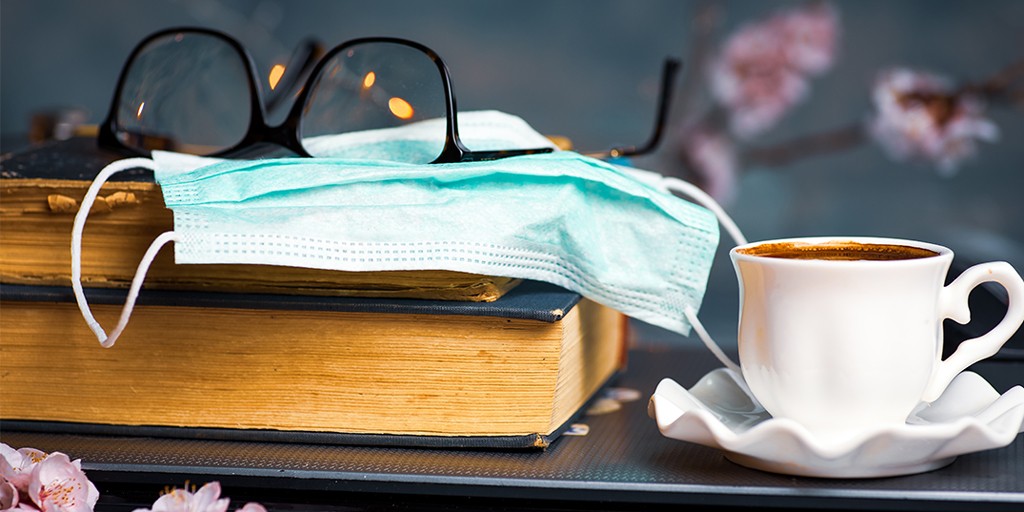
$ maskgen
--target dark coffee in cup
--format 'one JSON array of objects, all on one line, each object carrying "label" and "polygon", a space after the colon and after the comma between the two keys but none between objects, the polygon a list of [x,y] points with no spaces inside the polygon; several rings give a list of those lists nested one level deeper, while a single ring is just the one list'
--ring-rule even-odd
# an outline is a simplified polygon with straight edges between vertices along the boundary
[{"label": "dark coffee in cup", "polygon": [[813,260],[833,260],[852,261],[856,260],[883,261],[901,260],[925,258],[937,256],[939,253],[923,248],[892,244],[870,243],[863,243],[852,241],[837,240],[823,243],[789,242],[779,242],[765,243],[738,250],[741,254],[764,257],[788,259]]}]

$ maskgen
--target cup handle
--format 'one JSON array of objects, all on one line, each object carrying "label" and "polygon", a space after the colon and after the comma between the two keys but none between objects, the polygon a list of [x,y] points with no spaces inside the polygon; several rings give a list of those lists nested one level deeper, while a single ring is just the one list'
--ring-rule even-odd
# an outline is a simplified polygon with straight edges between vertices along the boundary
[{"label": "cup handle", "polygon": [[1009,296],[1007,313],[1001,321],[989,332],[979,337],[963,341],[954,353],[944,360],[939,362],[922,396],[922,401],[931,402],[938,398],[953,379],[970,365],[995,354],[1016,331],[1024,321],[1024,281],[1011,265],[1005,262],[993,262],[976,265],[965,271],[941,291],[939,307],[942,318],[949,318],[961,324],[969,323],[971,317],[967,299],[972,289],[985,282],[997,282],[1005,288]]}]

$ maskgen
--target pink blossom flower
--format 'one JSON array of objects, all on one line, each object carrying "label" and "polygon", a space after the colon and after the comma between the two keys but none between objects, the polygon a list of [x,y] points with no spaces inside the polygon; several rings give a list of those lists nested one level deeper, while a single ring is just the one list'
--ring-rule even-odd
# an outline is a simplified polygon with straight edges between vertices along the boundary
[{"label": "pink blossom flower", "polygon": [[935,75],[904,69],[895,69],[883,73],[876,82],[873,97],[877,112],[870,125],[870,130],[875,139],[896,160],[917,159],[935,163],[943,174],[952,174],[961,162],[976,153],[976,139],[991,142],[998,138],[998,127],[982,115],[985,108],[979,99],[969,94],[954,92],[947,79]]},{"label": "pink blossom flower", "polygon": [[12,509],[18,505],[20,498],[18,489],[10,482],[5,479],[7,478],[0,477],[0,510],[6,511]]},{"label": "pink blossom flower", "polygon": [[67,455],[60,452],[46,453],[33,448],[23,448],[16,450],[0,442],[0,506],[0,510],[29,510],[71,512],[91,512],[99,497],[98,490],[86,477],[81,468],[80,460],[71,461]]},{"label": "pink blossom flower", "polygon": [[267,509],[258,503],[251,502],[246,504],[241,508],[235,512],[267,512]]},{"label": "pink blossom flower", "polygon": [[[31,448],[14,449],[0,442],[0,511],[49,512],[92,512],[99,498],[98,490],[86,477],[82,470],[80,460],[71,461],[67,455],[60,452],[47,453]],[[137,509],[136,512],[226,512],[230,501],[228,498],[220,498],[220,482],[210,482],[198,490],[176,489],[162,496],[154,502],[152,509]],[[268,512],[260,503],[248,503],[235,512]]]},{"label": "pink blossom flower", "polygon": [[[137,509],[133,512],[226,512],[230,502],[230,498],[220,498],[221,488],[219,482],[214,481],[206,484],[197,491],[190,491],[186,489],[176,489],[163,495],[154,502],[152,509]],[[248,503],[236,512],[267,512],[263,506],[257,503]]]},{"label": "pink blossom flower", "polygon": [[819,3],[781,13],[777,20],[784,39],[783,47],[786,59],[793,68],[811,75],[821,74],[830,68],[835,58],[839,29],[838,14],[830,4]]},{"label": "pink blossom flower", "polygon": [[683,140],[683,146],[689,166],[698,175],[698,181],[702,189],[719,202],[728,203],[734,198],[737,176],[737,160],[734,147],[729,138],[719,133],[713,133],[703,130],[695,130],[688,133]]},{"label": "pink blossom flower", "polygon": [[788,67],[782,50],[780,34],[766,25],[751,25],[741,30],[728,40],[722,55],[711,67],[711,91],[718,102],[729,109],[731,130],[741,137],[749,137],[762,132],[776,123],[790,107],[797,103],[806,95],[807,87],[806,80],[799,73]]},{"label": "pink blossom flower", "polygon": [[23,448],[15,450],[4,443],[0,443],[0,475],[21,492],[27,492],[33,469],[39,463],[47,457],[46,453],[33,448]]},{"label": "pink blossom flower", "polygon": [[72,462],[67,455],[59,452],[53,452],[34,466],[28,488],[28,495],[41,511],[82,512],[91,512],[100,496],[97,489],[86,477],[80,466],[80,460]]},{"label": "pink blossom flower", "polygon": [[792,107],[806,96],[808,88],[806,75],[820,73],[830,67],[834,57],[838,28],[837,16],[831,7],[815,5],[781,13],[763,21],[743,26],[727,40],[721,53],[711,67],[711,92],[718,102],[729,110],[731,130],[744,139],[762,132],[773,125]]}]

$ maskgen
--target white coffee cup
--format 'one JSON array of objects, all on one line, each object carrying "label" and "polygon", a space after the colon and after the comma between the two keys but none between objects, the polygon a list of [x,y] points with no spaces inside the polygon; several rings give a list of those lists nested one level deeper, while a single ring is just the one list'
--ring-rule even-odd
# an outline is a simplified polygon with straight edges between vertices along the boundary
[{"label": "white coffee cup", "polygon": [[[752,243],[733,248],[730,253],[740,284],[739,360],[744,378],[754,396],[774,418],[790,418],[822,438],[836,439],[902,424],[918,403],[936,400],[955,376],[972,364],[996,353],[1024,321],[1024,280],[1007,262],[984,263],[969,268],[947,287],[943,284],[954,254],[945,247],[916,241],[859,237],[830,237],[780,240]],[[1007,288],[1010,308],[1001,322],[984,336],[963,342],[951,356],[942,361],[942,320],[948,317],[962,324],[969,321],[968,296],[972,288],[990,280]],[[876,249],[887,254],[916,252],[919,257],[882,260],[821,258],[833,244],[847,244],[845,251]],[[809,259],[781,257],[780,251],[793,249]]]}]

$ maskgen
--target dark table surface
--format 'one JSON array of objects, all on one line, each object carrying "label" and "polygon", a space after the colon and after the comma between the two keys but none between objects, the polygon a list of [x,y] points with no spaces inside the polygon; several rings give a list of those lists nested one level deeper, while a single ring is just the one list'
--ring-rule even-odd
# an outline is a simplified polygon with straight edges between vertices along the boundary
[{"label": "dark table surface", "polygon": [[[232,497],[232,511],[247,501],[259,501],[272,510],[515,510],[529,508],[545,510],[616,510],[670,508],[693,504],[720,509],[745,507],[820,509],[978,510],[1024,510],[1024,437],[1019,436],[1008,447],[960,456],[953,464],[932,472],[910,476],[870,479],[823,479],[794,477],[757,471],[731,463],[714,449],[664,438],[647,414],[647,401],[659,380],[667,376],[688,387],[718,365],[704,349],[696,347],[652,348],[632,351],[628,370],[614,386],[638,390],[640,398],[612,412],[582,417],[590,432],[583,436],[563,436],[545,451],[438,450],[70,435],[4,431],[2,441],[15,447],[30,446],[46,451],[62,451],[83,461],[83,468],[102,493],[99,510],[127,510],[151,504],[164,487],[220,480],[224,496]],[[1024,375],[1024,361],[983,362],[974,366],[1000,393],[1019,383]]]}]

